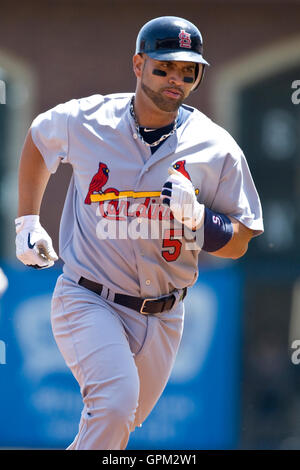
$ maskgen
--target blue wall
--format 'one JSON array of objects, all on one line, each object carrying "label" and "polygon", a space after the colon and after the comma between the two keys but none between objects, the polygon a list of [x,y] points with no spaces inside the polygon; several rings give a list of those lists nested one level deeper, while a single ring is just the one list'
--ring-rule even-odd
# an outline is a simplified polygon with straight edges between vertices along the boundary
[{"label": "blue wall", "polygon": [[[202,271],[196,285],[190,290],[185,302],[186,307],[185,328],[180,350],[169,382],[159,402],[142,427],[134,430],[127,449],[225,449],[237,447],[239,436],[242,310],[241,275],[237,268],[226,268]],[[52,336],[49,311],[52,291],[61,269],[57,268],[37,271],[26,268],[19,264],[2,266],[9,280],[9,287],[0,302],[0,417],[0,448],[64,448],[70,443],[77,432],[81,409],[81,399],[77,383],[65,365]]]}]

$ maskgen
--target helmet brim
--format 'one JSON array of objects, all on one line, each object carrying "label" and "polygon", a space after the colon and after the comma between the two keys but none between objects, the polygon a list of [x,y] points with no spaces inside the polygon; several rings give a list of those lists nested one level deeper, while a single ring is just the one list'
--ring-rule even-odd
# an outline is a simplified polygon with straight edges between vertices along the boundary
[{"label": "helmet brim", "polygon": [[176,51],[172,50],[167,50],[151,52],[144,51],[144,53],[153,59],[163,61],[178,61],[189,62],[200,63],[206,65],[210,65],[201,55],[196,53],[192,51],[189,51],[185,49],[185,50]]}]

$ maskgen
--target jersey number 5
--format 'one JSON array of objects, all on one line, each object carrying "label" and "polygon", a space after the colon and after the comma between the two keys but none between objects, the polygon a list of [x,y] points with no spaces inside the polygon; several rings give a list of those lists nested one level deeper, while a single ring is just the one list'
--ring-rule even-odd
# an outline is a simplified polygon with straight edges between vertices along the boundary
[{"label": "jersey number 5", "polygon": [[162,255],[164,259],[168,262],[171,262],[176,260],[180,255],[182,245],[181,241],[175,238],[176,237],[182,237],[182,229],[166,229],[164,232],[164,236],[162,244],[163,249],[162,251]]}]

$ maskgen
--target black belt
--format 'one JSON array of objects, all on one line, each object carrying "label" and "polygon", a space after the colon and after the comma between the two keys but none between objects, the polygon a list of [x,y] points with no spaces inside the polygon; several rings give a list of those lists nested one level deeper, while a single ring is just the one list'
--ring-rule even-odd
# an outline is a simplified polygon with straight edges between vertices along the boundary
[{"label": "black belt", "polygon": [[[167,310],[171,309],[175,303],[176,297],[174,293],[169,294],[169,295],[157,298],[150,298],[140,299],[142,298],[117,293],[114,296],[114,302],[132,309],[144,314],[151,314],[160,313]],[[78,284],[100,295],[101,295],[103,289],[103,285],[94,282],[83,277],[81,277]],[[187,292],[187,288],[184,288],[181,296],[179,300],[183,300]]]}]

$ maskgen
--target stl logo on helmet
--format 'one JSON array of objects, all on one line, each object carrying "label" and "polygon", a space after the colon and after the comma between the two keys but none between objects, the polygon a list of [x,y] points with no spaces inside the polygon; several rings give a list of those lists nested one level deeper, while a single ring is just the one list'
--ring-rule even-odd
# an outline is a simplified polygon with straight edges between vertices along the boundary
[{"label": "stl logo on helmet", "polygon": [[186,32],[182,29],[179,34],[178,36],[179,38],[179,46],[183,48],[191,48],[191,39],[190,36],[192,35]]}]

